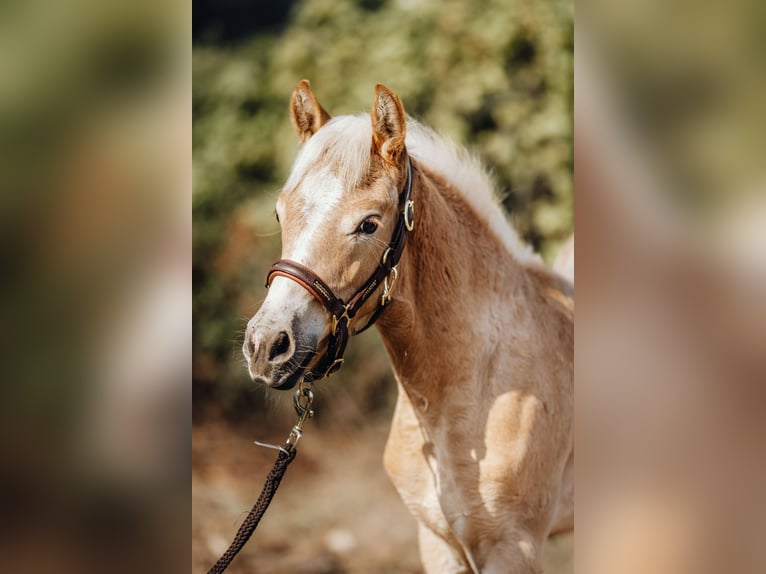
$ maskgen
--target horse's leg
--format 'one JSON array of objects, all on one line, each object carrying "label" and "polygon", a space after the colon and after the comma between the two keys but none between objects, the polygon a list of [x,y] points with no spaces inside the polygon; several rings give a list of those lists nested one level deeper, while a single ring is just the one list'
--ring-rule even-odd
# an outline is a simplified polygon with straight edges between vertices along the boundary
[{"label": "horse's leg", "polygon": [[541,559],[541,546],[533,537],[526,532],[514,529],[512,533],[483,552],[483,563],[480,569],[482,574],[542,574]]},{"label": "horse's leg", "polygon": [[424,524],[419,521],[419,545],[421,560],[426,574],[470,574],[471,570],[466,563],[461,553],[455,550],[450,544]]},{"label": "horse's leg", "polygon": [[554,535],[570,531],[574,529],[574,454],[571,452],[564,474],[563,485],[559,496],[558,507],[550,533],[550,535]]},{"label": "horse's leg", "polygon": [[[405,504],[419,523],[419,543],[422,562],[426,573],[435,574],[469,573],[471,571],[460,549],[459,542],[453,538],[449,543],[442,535],[449,533],[449,526],[443,514],[435,486],[433,471],[429,466],[424,455],[426,445],[417,417],[406,393],[400,388],[389,437],[384,454],[384,467]],[[441,536],[436,531],[442,532]]]}]

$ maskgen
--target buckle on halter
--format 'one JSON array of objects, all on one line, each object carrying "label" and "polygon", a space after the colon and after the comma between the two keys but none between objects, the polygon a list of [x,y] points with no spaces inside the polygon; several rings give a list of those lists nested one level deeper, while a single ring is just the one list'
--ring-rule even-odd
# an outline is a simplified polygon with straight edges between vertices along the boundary
[{"label": "buckle on halter", "polygon": [[340,369],[344,362],[344,358],[339,358],[334,361],[328,368],[323,377],[326,378],[330,376],[336,372]]},{"label": "buckle on halter", "polygon": [[404,214],[404,220],[405,226],[408,231],[412,231],[414,227],[414,200],[409,200],[405,206],[403,216]]},{"label": "buckle on halter", "polygon": [[[384,281],[383,292],[381,296],[381,306],[385,306],[391,301],[392,297],[393,290],[398,278],[398,270],[396,266],[391,268],[391,273],[385,277]],[[389,276],[393,275],[390,284],[389,281]]]},{"label": "buckle on halter", "polygon": [[350,322],[350,318],[348,314],[348,306],[344,307],[344,311],[340,317],[333,314],[332,317],[332,322],[331,333],[334,337],[336,335],[338,326],[341,320],[344,318],[347,320],[347,326]]}]

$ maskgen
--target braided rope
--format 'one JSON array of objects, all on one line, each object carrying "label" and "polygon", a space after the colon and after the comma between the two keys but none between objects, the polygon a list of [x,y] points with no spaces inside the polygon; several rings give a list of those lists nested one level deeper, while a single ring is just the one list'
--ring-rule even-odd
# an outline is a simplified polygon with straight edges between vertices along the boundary
[{"label": "braided rope", "polygon": [[288,454],[284,451],[280,452],[268,476],[258,499],[241,526],[228,549],[210,569],[207,574],[220,574],[224,572],[234,558],[244,546],[252,535],[270,503],[290,463],[295,457],[297,452],[293,447]]}]

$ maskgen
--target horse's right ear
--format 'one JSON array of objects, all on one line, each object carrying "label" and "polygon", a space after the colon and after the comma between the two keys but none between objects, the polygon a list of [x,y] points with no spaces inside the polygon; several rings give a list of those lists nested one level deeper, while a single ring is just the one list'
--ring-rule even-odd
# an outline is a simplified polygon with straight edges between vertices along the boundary
[{"label": "horse's right ear", "polygon": [[301,141],[305,142],[325,124],[331,119],[330,115],[323,109],[310,87],[309,81],[305,79],[297,84],[292,94],[290,107],[291,119],[297,134]]}]

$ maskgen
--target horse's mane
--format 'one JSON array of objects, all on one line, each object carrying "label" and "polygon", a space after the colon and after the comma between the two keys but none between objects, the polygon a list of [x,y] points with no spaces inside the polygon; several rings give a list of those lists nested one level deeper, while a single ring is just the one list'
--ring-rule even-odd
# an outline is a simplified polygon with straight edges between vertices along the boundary
[{"label": "horse's mane", "polygon": [[494,181],[482,165],[478,157],[415,120],[408,117],[406,141],[407,148],[412,157],[448,181],[455,189],[459,191],[478,216],[485,221],[490,229],[504,244],[509,251],[522,263],[539,262],[539,257],[520,239],[501,206]]},{"label": "horse's mane", "polygon": [[[495,190],[494,182],[477,157],[408,116],[406,142],[408,151],[414,160],[442,177],[458,190],[479,217],[486,222],[491,231],[501,240],[511,254],[521,263],[540,263],[540,259],[529,246],[523,243],[505,215]],[[344,181],[360,182],[369,169],[369,152],[372,135],[369,114],[350,116],[336,116],[320,130],[301,148],[286,186],[297,185],[304,173],[321,158],[332,163],[334,168]]]}]

